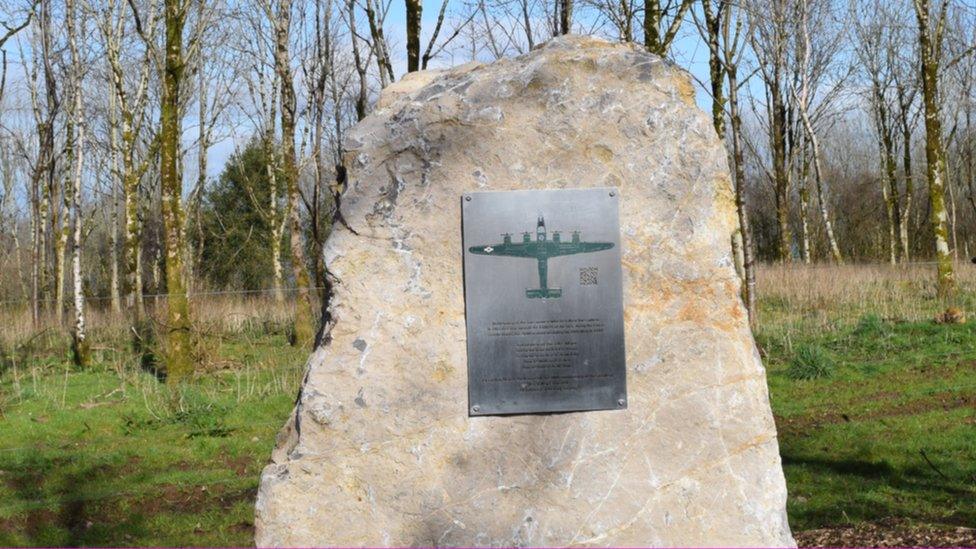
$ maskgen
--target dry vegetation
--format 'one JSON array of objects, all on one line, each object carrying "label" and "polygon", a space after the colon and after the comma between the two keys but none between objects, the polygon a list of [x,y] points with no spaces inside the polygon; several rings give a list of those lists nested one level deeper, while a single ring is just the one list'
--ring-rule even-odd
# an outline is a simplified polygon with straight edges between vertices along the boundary
[{"label": "dry vegetation", "polygon": [[[804,266],[794,265],[763,265],[757,271],[757,282],[763,306],[759,322],[763,326],[815,322],[824,327],[846,322],[854,322],[868,314],[876,315],[886,320],[901,321],[931,320],[946,307],[937,297],[936,279],[932,276],[934,265],[927,263],[893,264],[838,265],[819,264]],[[972,305],[971,289],[976,288],[976,265],[959,262],[955,267],[957,281],[961,290],[956,298],[959,306]]]}]

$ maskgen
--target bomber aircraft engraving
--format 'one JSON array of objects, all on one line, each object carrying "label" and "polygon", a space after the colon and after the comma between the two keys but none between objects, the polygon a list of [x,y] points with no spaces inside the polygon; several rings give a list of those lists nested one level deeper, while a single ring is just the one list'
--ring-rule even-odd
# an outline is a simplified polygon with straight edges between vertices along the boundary
[{"label": "bomber aircraft engraving", "polygon": [[561,288],[548,288],[548,260],[553,257],[596,252],[613,248],[613,242],[585,242],[580,240],[580,231],[573,231],[569,242],[562,241],[560,232],[553,231],[552,240],[548,240],[544,218],[541,214],[537,219],[536,240],[532,241],[530,232],[522,232],[522,242],[513,243],[511,233],[502,234],[503,243],[468,247],[469,252],[480,255],[537,259],[539,282],[539,288],[524,290],[527,298],[559,298],[563,295]]},{"label": "bomber aircraft engraving", "polygon": [[627,409],[626,364],[623,317],[620,206],[621,194],[613,187],[574,189],[533,189],[470,192],[460,196],[465,314],[468,375],[468,414],[472,416]]}]

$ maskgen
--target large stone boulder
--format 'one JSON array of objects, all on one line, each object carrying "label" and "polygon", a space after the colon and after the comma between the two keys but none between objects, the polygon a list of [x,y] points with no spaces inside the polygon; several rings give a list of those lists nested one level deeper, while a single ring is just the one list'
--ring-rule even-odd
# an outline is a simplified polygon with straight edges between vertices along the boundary
[{"label": "large stone boulder", "polygon": [[[697,108],[689,74],[633,45],[612,44],[596,38],[567,36],[551,41],[518,58],[411,75],[385,92],[378,109],[350,132],[344,144],[348,180],[341,201],[341,218],[326,245],[327,264],[334,278],[328,341],[311,356],[297,405],[262,476],[256,507],[257,545],[520,545],[543,546],[583,545],[784,546],[793,544],[785,513],[786,491],[763,370],[739,295],[729,244],[735,218],[726,154],[706,115]],[[628,408],[618,411],[468,418],[460,197],[465,191],[616,186],[620,191]]]}]

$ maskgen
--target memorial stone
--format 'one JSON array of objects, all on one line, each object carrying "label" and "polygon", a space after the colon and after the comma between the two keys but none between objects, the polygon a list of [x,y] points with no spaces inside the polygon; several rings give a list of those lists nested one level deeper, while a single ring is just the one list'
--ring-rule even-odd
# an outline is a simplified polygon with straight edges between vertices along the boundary
[{"label": "memorial stone", "polygon": [[[729,244],[736,220],[725,150],[696,102],[690,75],[635,45],[613,44],[592,37],[564,36],[514,59],[411,74],[384,91],[374,112],[349,132],[344,144],[347,174],[338,221],[324,251],[333,281],[327,339],[310,357],[297,404],[262,475],[256,506],[256,541],[259,546],[432,546],[792,546],[785,508],[786,492],[763,368],[741,302]],[[604,356],[606,368],[625,368],[625,385],[606,384],[606,395],[626,399],[623,405],[563,406],[586,411],[523,414],[531,408],[476,412],[468,398],[474,380],[468,369],[475,317],[486,303],[469,294],[466,319],[465,278],[520,297],[518,307],[559,307],[598,302],[612,308],[614,267],[620,282],[623,359]],[[523,209],[498,224],[468,232],[476,201],[503,191],[571,191],[563,189],[614,191],[618,231],[552,210]],[[549,242],[559,230],[561,243],[604,243],[585,253],[542,259],[489,257],[498,244],[538,240],[541,228]],[[562,354],[545,351],[542,370],[579,367],[573,360],[588,351],[562,337],[534,343],[568,342]],[[527,370],[539,348],[497,354],[512,373]],[[492,283],[490,262],[520,262]],[[511,321],[540,319],[529,309],[509,315]],[[583,322],[596,317],[575,314],[546,317]],[[612,330],[613,314],[606,314],[601,329]],[[608,292],[590,303],[592,291]]]}]

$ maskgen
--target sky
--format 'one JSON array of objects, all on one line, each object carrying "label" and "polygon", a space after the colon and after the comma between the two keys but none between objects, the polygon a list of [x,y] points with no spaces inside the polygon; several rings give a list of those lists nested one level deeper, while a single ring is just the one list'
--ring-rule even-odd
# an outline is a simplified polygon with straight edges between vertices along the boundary
[{"label": "sky", "polygon": [[[700,107],[707,112],[711,109],[711,100],[707,91],[699,84],[708,81],[708,49],[699,37],[697,29],[689,14],[672,46],[672,57],[678,65],[690,71],[696,81],[697,101]],[[29,56],[29,42],[18,40],[19,46],[12,41],[7,43],[8,67],[6,93],[4,108],[9,115],[16,111],[29,119],[29,103],[26,90],[24,68],[20,60],[22,46]],[[405,41],[405,9],[403,0],[388,0],[391,2],[384,28],[393,56],[394,73],[400,78],[406,72]],[[244,139],[248,138],[253,131],[245,122],[242,127],[236,128],[212,145],[208,152],[208,178],[218,177],[227,161]],[[187,147],[192,148],[185,161],[184,182],[185,192],[189,192],[196,177],[196,165],[194,146],[197,131],[193,126],[194,106],[184,126]],[[422,47],[425,47],[430,34],[434,28],[440,7],[440,0],[428,0],[424,4],[422,28]],[[443,68],[470,61],[466,54],[459,53],[454,57],[450,51],[445,53],[431,61],[431,68]],[[584,27],[592,26],[592,15],[581,9],[577,9],[576,32],[583,32]],[[442,41],[448,29],[452,11],[460,9],[463,0],[449,0],[447,15],[441,37]]]}]

